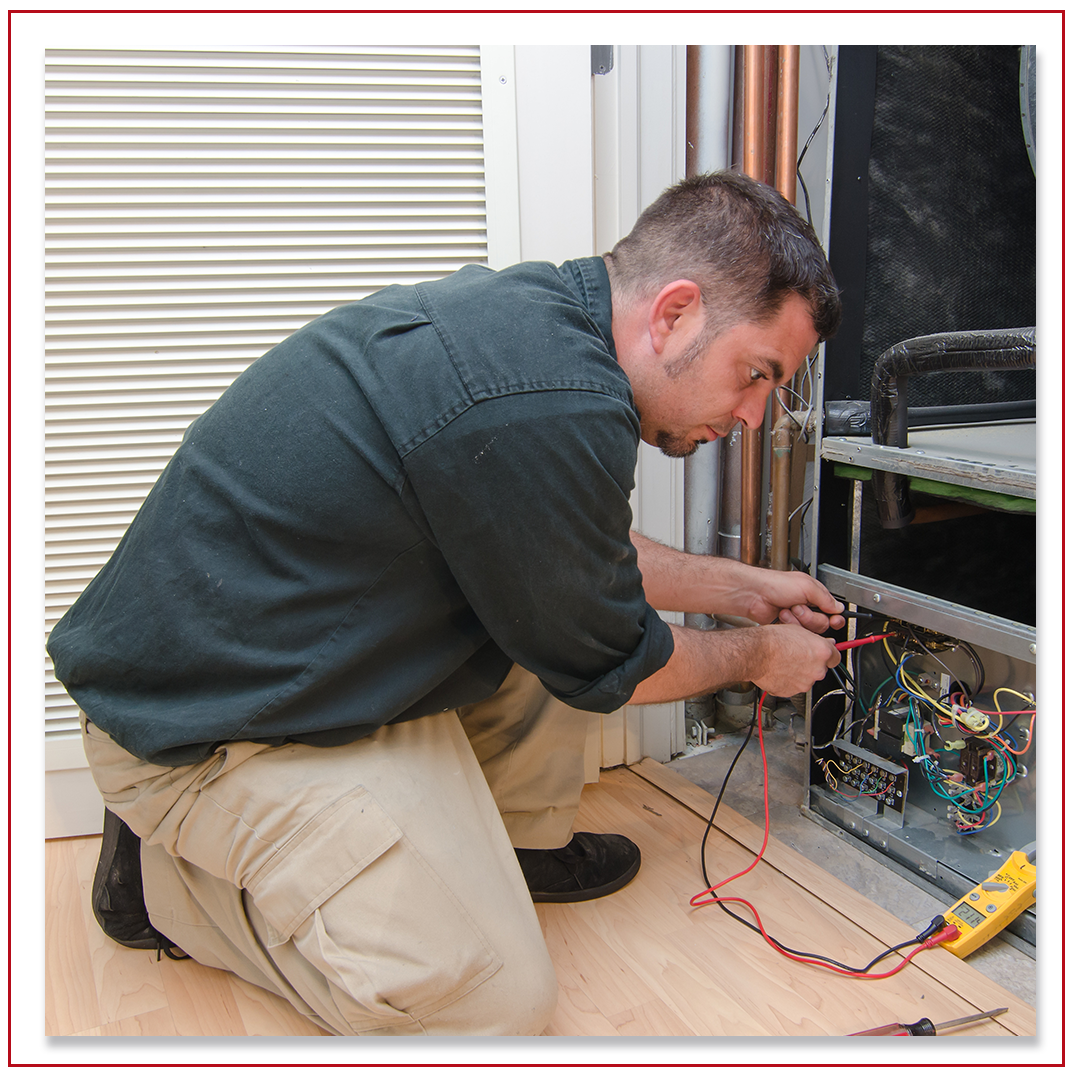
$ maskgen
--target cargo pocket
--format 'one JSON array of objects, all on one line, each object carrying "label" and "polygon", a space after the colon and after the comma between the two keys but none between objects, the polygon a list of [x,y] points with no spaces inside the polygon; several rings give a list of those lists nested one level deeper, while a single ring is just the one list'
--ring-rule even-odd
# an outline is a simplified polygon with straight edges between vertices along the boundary
[{"label": "cargo pocket", "polygon": [[270,927],[270,947],[290,939],[296,929],[317,908],[401,838],[402,832],[366,789],[357,788],[343,796],[322,811],[289,839],[245,884]]},{"label": "cargo pocket", "polygon": [[502,967],[502,961],[463,904],[368,792],[358,788],[328,807],[279,849],[245,886],[268,924],[270,948],[290,942],[327,980],[338,1011],[354,1032],[412,1025],[471,991]]}]

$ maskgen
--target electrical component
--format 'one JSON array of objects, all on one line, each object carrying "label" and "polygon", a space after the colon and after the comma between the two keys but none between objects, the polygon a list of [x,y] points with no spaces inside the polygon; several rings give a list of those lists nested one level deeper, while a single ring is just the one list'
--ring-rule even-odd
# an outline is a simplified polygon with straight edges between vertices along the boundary
[{"label": "electrical component", "polygon": [[879,814],[890,810],[902,823],[907,789],[907,769],[843,739],[835,739],[829,748],[832,753],[831,760],[824,760],[825,774],[830,786],[837,790],[840,785],[851,789],[852,797],[863,796],[876,800]]},{"label": "electrical component", "polygon": [[[851,643],[855,674],[833,669],[842,686],[826,695],[844,694],[849,702],[831,740],[813,739],[814,782],[823,781],[844,800],[879,795],[878,814],[899,810],[902,822],[904,795],[893,795],[907,789],[906,770],[919,771],[933,795],[945,802],[944,816],[959,835],[969,835],[991,828],[1003,817],[1002,796],[1010,784],[1027,773],[1017,761],[1031,745],[1031,727],[1009,731],[1018,716],[1029,716],[1034,724],[1035,702],[1031,694],[1001,686],[993,691],[993,706],[981,696],[987,670],[971,645],[879,615],[871,633]],[[1030,707],[1006,712],[999,699],[1002,694],[1013,694]],[[876,773],[852,759],[853,749],[879,767]],[[863,698],[860,686],[877,686],[869,700]]]},{"label": "electrical component", "polygon": [[996,935],[1034,902],[1036,885],[1035,848],[1033,844],[1019,851],[1015,851],[994,874],[953,905],[945,914],[944,918],[961,932],[955,940],[941,942],[941,946],[960,958],[965,957]]}]

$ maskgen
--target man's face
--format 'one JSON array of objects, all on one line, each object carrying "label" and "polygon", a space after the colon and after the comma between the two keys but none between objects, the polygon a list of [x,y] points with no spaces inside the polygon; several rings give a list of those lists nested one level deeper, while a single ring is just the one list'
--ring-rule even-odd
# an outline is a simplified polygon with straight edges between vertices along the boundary
[{"label": "man's face", "polygon": [[754,429],[761,425],[771,390],[789,381],[807,356],[816,348],[818,338],[805,300],[792,293],[769,324],[741,323],[732,327],[704,347],[700,337],[683,348],[678,355],[665,359],[661,376],[652,382],[648,396],[639,402],[644,440],[671,457],[684,457],[693,453],[700,444],[727,436],[739,421]]}]

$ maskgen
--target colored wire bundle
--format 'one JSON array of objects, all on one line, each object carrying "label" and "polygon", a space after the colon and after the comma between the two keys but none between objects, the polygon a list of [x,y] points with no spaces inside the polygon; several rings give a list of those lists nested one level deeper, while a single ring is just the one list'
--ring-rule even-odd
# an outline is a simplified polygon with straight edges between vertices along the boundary
[{"label": "colored wire bundle", "polygon": [[[897,631],[901,644],[899,656],[895,655],[889,640],[881,641],[882,653],[893,665],[893,674],[882,681],[873,694],[869,707],[859,698],[864,710],[863,724],[879,707],[907,707],[903,728],[903,752],[917,764],[932,790],[949,804],[948,815],[958,833],[965,835],[982,831],[994,825],[1002,816],[1001,799],[1008,785],[1025,772],[1015,760],[1029,750],[1034,732],[1035,702],[1031,695],[1003,686],[993,691],[994,710],[982,709],[974,705],[974,696],[982,691],[986,672],[976,651],[964,643],[934,637],[903,625]],[[950,677],[949,690],[935,697],[909,668],[909,662],[921,655],[933,655],[935,663]],[[952,671],[940,653],[961,649],[970,661],[974,677],[973,691]],[[1019,715],[1029,718],[1024,744],[1007,729]],[[1029,709],[1008,711],[1001,708],[1001,694],[1017,696]],[[826,781],[836,790],[831,770],[826,768]]]}]

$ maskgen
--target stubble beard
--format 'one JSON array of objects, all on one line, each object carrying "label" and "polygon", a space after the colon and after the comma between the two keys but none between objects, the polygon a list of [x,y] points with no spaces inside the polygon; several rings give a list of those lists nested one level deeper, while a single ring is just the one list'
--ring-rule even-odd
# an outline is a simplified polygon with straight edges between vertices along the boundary
[{"label": "stubble beard", "polygon": [[668,457],[677,459],[691,457],[706,440],[697,441],[688,439],[684,436],[679,436],[667,431],[658,431],[656,438],[656,444],[661,453]]},{"label": "stubble beard", "polygon": [[[713,336],[703,330],[679,356],[665,364],[665,372],[669,379],[676,380],[688,371],[712,341]],[[665,429],[656,434],[656,446],[665,456],[677,459],[686,458],[694,454],[707,440],[693,440],[684,435],[678,435]]]}]

